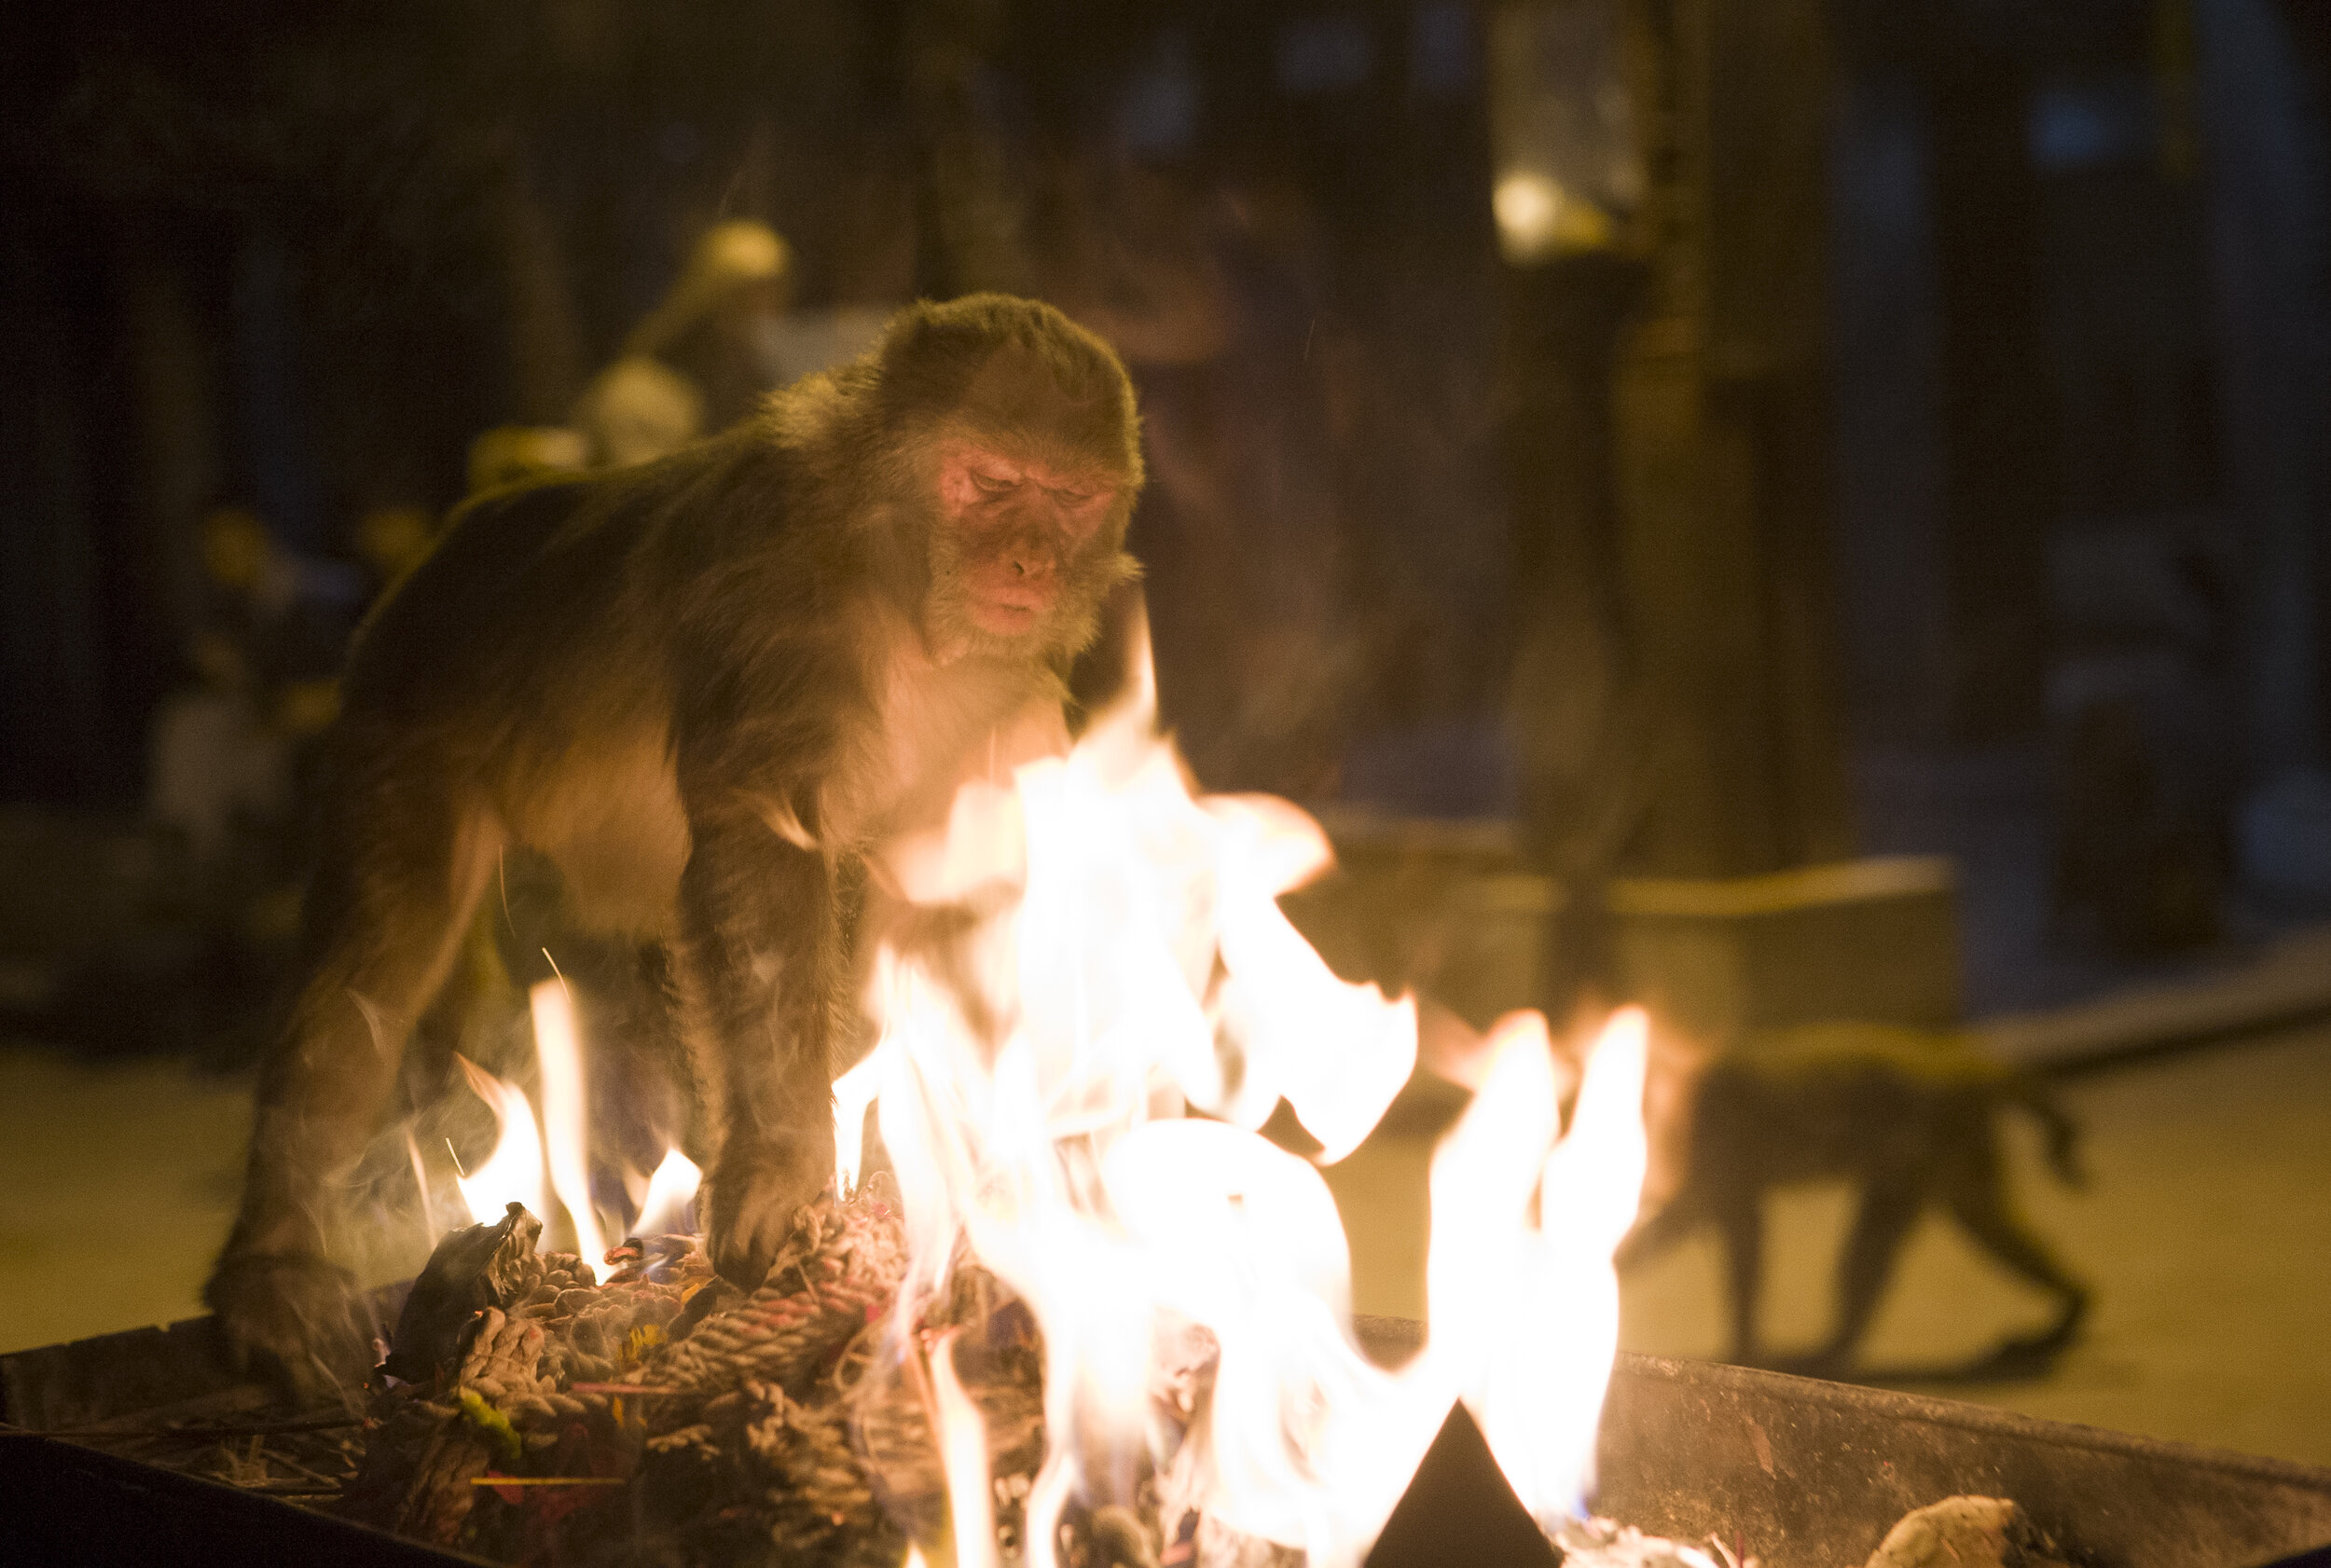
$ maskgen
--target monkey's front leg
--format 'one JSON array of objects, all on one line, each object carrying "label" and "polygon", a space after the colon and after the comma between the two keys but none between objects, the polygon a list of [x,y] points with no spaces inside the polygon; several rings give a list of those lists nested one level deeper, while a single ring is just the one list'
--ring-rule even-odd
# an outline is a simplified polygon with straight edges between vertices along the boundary
[{"label": "monkey's front leg", "polygon": [[333,805],[305,911],[308,977],[260,1080],[245,1187],[236,1224],[204,1290],[229,1357],[302,1389],[361,1371],[370,1358],[349,1311],[355,1281],[327,1257],[327,1235],[338,1220],[334,1195],[379,1124],[412,1026],[442,983],[497,853],[500,834],[482,816],[429,789],[425,761],[350,751],[344,767],[356,779]]},{"label": "monkey's front leg", "polygon": [[748,1289],[757,1288],[791,1231],[795,1211],[824,1189],[834,1170],[830,1040],[845,970],[832,870],[821,852],[790,844],[755,818],[696,824],[694,849],[682,883],[683,1026],[719,1140],[707,1188],[710,1255],[719,1272]]}]

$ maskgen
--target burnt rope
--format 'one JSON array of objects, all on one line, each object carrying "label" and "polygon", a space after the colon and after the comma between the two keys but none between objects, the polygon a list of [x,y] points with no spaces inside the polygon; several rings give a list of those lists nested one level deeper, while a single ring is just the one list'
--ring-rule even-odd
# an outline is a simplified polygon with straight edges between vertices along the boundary
[{"label": "burnt rope", "polygon": [[848,1204],[828,1198],[797,1212],[793,1232],[761,1288],[746,1297],[710,1277],[700,1255],[667,1260],[660,1278],[621,1276],[599,1286],[570,1258],[529,1259],[517,1298],[473,1318],[459,1361],[432,1383],[401,1385],[378,1396],[356,1511],[407,1534],[448,1544],[462,1540],[487,1474],[548,1470],[571,1447],[578,1427],[638,1456],[626,1477],[648,1496],[692,1466],[718,1470],[725,1493],[746,1506],[770,1541],[804,1561],[895,1563],[899,1543],[852,1438],[851,1369],[865,1358],[907,1267],[902,1217],[894,1200],[864,1192]]},{"label": "burnt rope", "polygon": [[[806,1206],[763,1287],[737,1304],[706,1315],[683,1339],[666,1335],[694,1289],[724,1289],[707,1281],[689,1286],[648,1283],[578,1289],[547,1278],[506,1314],[490,1309],[483,1315],[455,1384],[486,1398],[515,1428],[554,1430],[573,1420],[610,1415],[634,1388],[651,1425],[668,1431],[697,1420],[690,1402],[737,1390],[749,1381],[794,1390],[827,1365],[890,1304],[907,1262],[896,1208],[870,1199]],[[642,1329],[652,1346],[644,1359],[625,1366]],[[530,1337],[520,1326],[531,1321],[553,1331]]]}]

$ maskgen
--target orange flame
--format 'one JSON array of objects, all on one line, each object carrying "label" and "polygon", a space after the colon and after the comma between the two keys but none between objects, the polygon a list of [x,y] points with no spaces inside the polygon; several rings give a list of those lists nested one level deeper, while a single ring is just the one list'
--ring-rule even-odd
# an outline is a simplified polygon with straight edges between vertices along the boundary
[{"label": "orange flame", "polygon": [[702,1180],[700,1169],[677,1148],[670,1148],[651,1176],[631,1231],[639,1236],[694,1233],[694,1203]]},{"label": "orange flame", "polygon": [[[1008,791],[982,782],[959,794],[945,835],[899,848],[891,868],[909,899],[982,912],[951,955],[883,951],[869,1002],[883,1035],[836,1100],[844,1182],[857,1172],[857,1126],[870,1097],[898,1176],[912,1260],[893,1322],[898,1355],[915,1356],[913,1325],[965,1250],[1028,1302],[1043,1327],[1047,1455],[1028,1497],[1028,1563],[1051,1568],[1066,1501],[1112,1502],[1114,1457],[1147,1452],[1190,1506],[1327,1566],[1359,1561],[1456,1398],[1474,1410],[1518,1493],[1548,1528],[1581,1508],[1617,1327],[1610,1251],[1632,1219],[1642,1178],[1642,1015],[1619,1014],[1591,1055],[1569,1135],[1558,1138],[1558,1077],[1542,1017],[1517,1013],[1494,1032],[1487,1081],[1432,1169],[1431,1334],[1425,1353],[1397,1374],[1370,1365],[1351,1337],[1349,1262],[1337,1210],[1316,1168],[1256,1135],[1283,1098],[1332,1162],[1362,1141],[1413,1069],[1418,1043],[1415,1006],[1337,979],[1277,909],[1276,896],[1319,872],[1331,855],[1318,825],[1289,804],[1262,797],[1194,797],[1177,756],[1154,730],[1154,683],[1145,673],[1128,702],[1100,718],[1069,754],[1021,766]],[[1156,1346],[1193,1325],[1217,1346],[1210,1380],[1166,1432],[1152,1417]]]},{"label": "orange flame", "polygon": [[473,1091],[493,1110],[497,1123],[497,1141],[491,1155],[474,1174],[462,1176],[457,1183],[474,1220],[480,1224],[500,1221],[509,1203],[518,1202],[539,1217],[544,1208],[542,1148],[531,1103],[522,1089],[488,1072],[457,1052],[456,1056]]},{"label": "orange flame", "polygon": [[578,1253],[586,1259],[600,1259],[608,1248],[591,1201],[586,1149],[586,1096],[572,997],[562,977],[535,983],[529,997],[541,1079],[544,1120],[551,1186],[574,1230]]}]

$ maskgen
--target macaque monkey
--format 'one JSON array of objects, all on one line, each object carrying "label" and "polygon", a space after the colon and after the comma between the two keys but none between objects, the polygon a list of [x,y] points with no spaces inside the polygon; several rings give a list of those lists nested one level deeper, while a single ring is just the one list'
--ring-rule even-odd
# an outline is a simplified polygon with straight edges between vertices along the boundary
[{"label": "macaque monkey", "polygon": [[206,1290],[233,1354],[301,1382],[346,1362],[351,1278],[325,1258],[326,1198],[377,1127],[412,1028],[446,979],[465,928],[507,851],[531,850],[557,865],[575,919],[660,945],[670,960],[669,1017],[692,1072],[713,1263],[739,1286],[759,1285],[801,1204],[823,1188],[834,1168],[830,1082],[848,1011],[852,911],[880,882],[882,846],[943,820],[959,783],[1065,746],[1064,680],[1112,591],[1137,572],[1123,543],[1142,475],[1133,389],[1112,351],[1048,305],[986,295],[903,310],[862,359],[774,394],[755,420],[655,462],[594,477],[555,479],[481,497],[361,630],[331,736],[318,862],[303,915],[302,987],[262,1077],[242,1207]]},{"label": "macaque monkey", "polygon": [[1621,1267],[1662,1249],[1702,1221],[1717,1226],[1729,1264],[1734,1362],[1766,1366],[1755,1322],[1762,1278],[1762,1206],[1766,1191],[1796,1182],[1846,1178],[1859,1187],[1859,1210],[1837,1264],[1837,1317],[1828,1338],[1811,1355],[1786,1362],[1786,1370],[1835,1377],[1849,1369],[1914,1222],[1931,1206],[1948,1211],[1969,1239],[2012,1272],[2056,1298],[2056,1315],[2047,1328],[2003,1343],[1989,1361],[1995,1370],[2043,1363],[2071,1342],[2087,1310],[2089,1294],[2017,1211],[1994,1123],[2002,1108],[2018,1106],[2038,1119],[2047,1135],[2047,1160],[2059,1180],[2079,1185],[2076,1128],[2028,1073],[1977,1053],[1954,1036],[1870,1023],[1841,1022],[1769,1030],[1715,1056],[1690,1095],[1682,1185],[1621,1245]]}]

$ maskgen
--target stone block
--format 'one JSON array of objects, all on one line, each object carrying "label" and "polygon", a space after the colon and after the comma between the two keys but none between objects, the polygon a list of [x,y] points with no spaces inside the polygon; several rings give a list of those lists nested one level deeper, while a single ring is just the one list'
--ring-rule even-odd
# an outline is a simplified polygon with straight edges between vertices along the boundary
[{"label": "stone block", "polygon": [[[1627,989],[1676,1028],[1706,1039],[1749,1028],[1848,1017],[1936,1027],[1958,1023],[1963,1009],[1954,868],[1940,857],[1874,857],[1741,879],[1624,878],[1608,887],[1616,958]],[[1538,1005],[1545,945],[1561,893],[1549,879],[1519,869],[1510,834],[1497,825],[1373,820],[1329,823],[1340,860],[1332,876],[1285,900],[1290,915],[1342,974],[1426,992],[1478,1025],[1512,1008]]]}]

